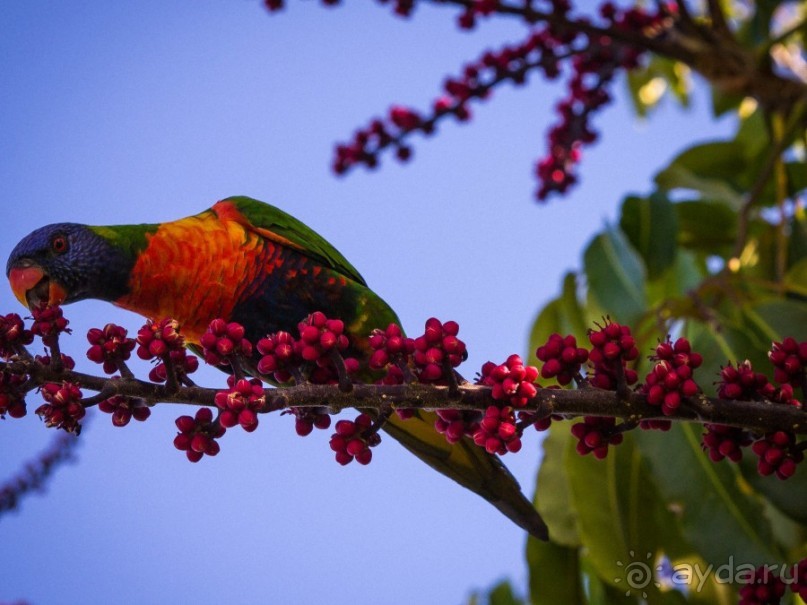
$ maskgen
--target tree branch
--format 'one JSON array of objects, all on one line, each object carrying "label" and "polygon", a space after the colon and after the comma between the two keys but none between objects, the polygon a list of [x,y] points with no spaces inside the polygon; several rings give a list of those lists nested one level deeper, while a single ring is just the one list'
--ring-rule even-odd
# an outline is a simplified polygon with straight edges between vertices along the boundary
[{"label": "tree branch", "polygon": [[[535,412],[540,419],[551,415],[616,417],[631,422],[654,420],[723,424],[763,433],[781,430],[807,434],[807,412],[794,406],[766,401],[740,401],[712,398],[701,395],[689,399],[690,405],[682,405],[673,417],[663,415],[659,407],[649,405],[644,394],[631,391],[623,393],[593,388],[579,389],[553,389],[543,388],[519,411]],[[434,410],[446,409],[483,411],[495,404],[490,387],[465,383],[454,387],[417,384],[392,385],[354,384],[351,392],[345,392],[337,385],[322,385],[303,383],[295,386],[265,389],[268,412],[291,408],[327,408],[331,414],[350,408],[369,411],[384,412],[390,405],[403,409]],[[216,388],[180,386],[175,391],[163,385],[134,379],[104,378],[68,370],[59,371],[35,361],[17,361],[9,363],[0,363],[0,371],[7,369],[15,373],[27,373],[30,377],[25,390],[30,391],[46,383],[67,381],[76,383],[84,388],[114,395],[140,398],[149,403],[176,403],[215,407]]]}]

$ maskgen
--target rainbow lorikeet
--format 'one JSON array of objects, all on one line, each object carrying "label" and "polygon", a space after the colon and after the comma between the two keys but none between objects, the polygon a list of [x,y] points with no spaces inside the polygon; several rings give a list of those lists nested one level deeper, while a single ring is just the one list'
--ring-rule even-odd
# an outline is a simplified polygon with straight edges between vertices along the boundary
[{"label": "rainbow lorikeet", "polygon": [[[368,287],[359,273],[338,251],[310,228],[273,206],[245,197],[231,197],[196,215],[168,223],[96,227],[70,223],[51,224],[36,230],[19,242],[8,261],[7,274],[16,297],[27,306],[68,303],[89,298],[105,300],[154,320],[171,317],[177,320],[188,343],[197,344],[213,317],[241,323],[252,342],[280,330],[292,332],[299,321],[316,310],[343,321],[351,343],[350,355],[367,357],[369,332],[399,321],[392,309]],[[452,445],[434,430],[434,414],[421,412],[404,421],[393,414],[383,429],[429,465],[491,502],[510,519],[536,537],[547,539],[547,527],[500,460],[466,439]]]}]

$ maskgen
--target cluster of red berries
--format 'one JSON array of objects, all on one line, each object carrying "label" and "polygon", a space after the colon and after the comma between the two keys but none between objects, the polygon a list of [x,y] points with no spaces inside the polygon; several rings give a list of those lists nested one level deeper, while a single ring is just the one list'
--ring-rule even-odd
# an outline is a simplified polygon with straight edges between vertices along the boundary
[{"label": "cluster of red berries", "polygon": [[786,586],[782,578],[776,573],[774,569],[766,565],[763,565],[755,569],[743,586],[739,590],[739,605],[767,605],[780,603],[781,599],[784,595],[786,590]]},{"label": "cluster of red berries", "polygon": [[189,355],[184,347],[184,338],[180,333],[180,325],[175,319],[166,318],[156,322],[149,320],[139,331],[136,339],[138,357],[145,360],[160,359],[159,363],[152,368],[148,378],[154,382],[167,382],[171,371],[179,382],[198,369],[199,361],[195,356]]},{"label": "cluster of red berries", "polygon": [[344,332],[344,324],[342,320],[334,319],[329,319],[321,312],[314,312],[298,324],[300,336],[300,345],[299,354],[304,361],[319,363],[326,360],[332,351],[344,351],[349,345],[348,339]]},{"label": "cluster of red berries", "polygon": [[577,345],[576,338],[572,335],[563,336],[553,332],[544,345],[537,347],[536,356],[543,364],[541,371],[541,376],[546,379],[555,378],[560,385],[564,386],[570,384],[573,379],[579,379],[582,365],[588,361],[589,355],[588,350]]},{"label": "cluster of red berries", "polygon": [[115,395],[100,402],[99,407],[100,411],[111,414],[112,424],[117,427],[127,426],[133,417],[137,421],[144,421],[151,416],[151,411],[147,404],[141,399],[129,397],[121,395]]},{"label": "cluster of red berries", "polygon": [[[642,51],[638,48],[618,43],[606,35],[585,34],[566,27],[561,30],[552,29],[556,36],[568,48],[577,48],[580,39],[585,39],[585,52],[575,52],[571,64],[573,73],[567,84],[568,95],[555,106],[561,120],[548,131],[548,154],[537,162],[535,169],[540,185],[536,195],[539,200],[544,200],[552,193],[563,193],[578,181],[574,171],[581,158],[581,147],[596,141],[597,134],[590,126],[590,115],[611,101],[607,88],[619,70],[631,70],[638,66]],[[611,27],[628,31],[647,31],[661,27],[668,15],[666,7],[660,7],[657,12],[652,13],[640,7],[621,9],[610,3],[604,3],[599,11],[601,16]],[[567,12],[569,7],[567,2],[565,10],[560,9],[561,14]]]},{"label": "cluster of red berries", "polygon": [[759,372],[755,372],[750,361],[738,362],[736,368],[729,362],[726,366],[721,368],[720,379],[718,386],[718,396],[723,399],[736,400],[771,399],[775,393],[775,387],[770,383],[765,375]]},{"label": "cluster of red berries", "polygon": [[473,437],[479,426],[480,412],[469,410],[439,409],[436,412],[435,429],[446,438],[449,443],[456,443],[464,437]]},{"label": "cluster of red berries", "polygon": [[344,364],[345,370],[349,375],[359,370],[359,362],[354,358],[342,358],[341,353],[349,348],[349,341],[344,331],[344,323],[340,320],[330,319],[321,312],[314,312],[298,324],[299,340],[285,332],[278,332],[267,336],[259,340],[256,346],[262,356],[257,365],[258,371],[272,377],[279,383],[289,382],[294,376],[295,370],[306,364],[310,365],[307,378],[310,382],[318,384],[331,384],[338,381],[338,370],[334,362],[337,353]]},{"label": "cluster of red berries", "polygon": [[[727,458],[733,462],[739,462],[742,458],[742,449],[752,444],[752,450],[758,458],[757,468],[762,476],[774,475],[783,480],[794,475],[797,465],[804,460],[803,451],[797,446],[794,432],[776,431],[755,438],[747,429],[707,423],[703,426],[706,430],[702,438],[702,446],[714,462]],[[730,400],[766,400],[801,407],[801,403],[793,397],[792,380],[801,380],[794,361],[787,359],[794,353],[798,354],[800,346],[794,339],[786,339],[784,343],[774,343],[769,355],[779,378],[786,382],[777,388],[769,382],[765,375],[754,371],[751,363],[747,360],[734,366],[730,363],[721,369],[718,396]]]},{"label": "cluster of red berries", "polygon": [[300,360],[295,353],[295,338],[288,332],[280,331],[260,339],[255,346],[262,356],[257,365],[258,372],[271,377],[278,383],[283,384],[293,380],[292,369],[300,365]]},{"label": "cluster of red berries", "polygon": [[774,379],[777,383],[786,384],[795,387],[800,387],[804,384],[805,376],[805,366],[807,366],[807,342],[798,343],[793,337],[787,337],[781,343],[774,342],[768,356],[774,367]]},{"label": "cluster of red berries", "polygon": [[486,449],[487,453],[503,455],[509,452],[514,453],[518,452],[522,446],[520,434],[517,428],[514,408],[507,406],[503,407],[489,406],[485,412],[473,434],[473,439],[475,444]]},{"label": "cluster of red berries", "polygon": [[798,594],[803,601],[807,601],[807,558],[804,558],[795,565],[793,569],[793,581],[791,585],[791,589],[793,593]]},{"label": "cluster of red berries", "polygon": [[176,319],[166,318],[156,322],[149,320],[138,332],[136,340],[138,357],[147,361],[157,358],[165,358],[171,350],[184,350],[184,337],[179,333],[180,327]]},{"label": "cluster of red berries", "polygon": [[[470,101],[488,99],[495,87],[507,81],[517,84],[524,84],[528,73],[540,68],[551,79],[559,74],[556,52],[557,41],[545,30],[531,33],[522,43],[506,46],[497,51],[487,51],[477,60],[466,65],[461,76],[447,79],[443,86],[443,94],[433,101],[430,114],[424,116],[413,109],[396,105],[391,107],[385,120],[377,119],[372,121],[368,127],[358,130],[350,143],[337,145],[333,165],[334,172],[341,175],[360,163],[372,169],[377,165],[379,154],[386,148],[395,148],[396,159],[406,161],[411,158],[412,150],[404,141],[411,133],[420,132],[427,135],[433,133],[437,123],[449,116],[453,116],[462,123],[471,119]],[[459,25],[466,29],[472,28],[477,16],[490,14],[493,7],[489,0],[483,0],[469,5],[467,10],[460,16]]]},{"label": "cluster of red berries", "polygon": [[300,436],[308,436],[315,428],[323,430],[331,427],[331,417],[326,408],[303,408],[295,407],[284,413],[290,413],[295,416],[295,431]]},{"label": "cluster of red berries", "polygon": [[48,427],[54,427],[63,429],[68,432],[79,434],[81,429],[80,421],[85,415],[85,408],[81,402],[82,394],[78,386],[70,382],[65,381],[60,384],[52,383],[46,383],[41,388],[41,393],[46,403],[39,406],[35,413],[40,416]]},{"label": "cluster of red berries", "polygon": [[220,409],[219,422],[224,428],[230,428],[239,425],[247,432],[252,432],[257,428],[259,421],[257,415],[265,410],[267,402],[261,381],[257,379],[240,379],[230,376],[228,380],[229,389],[225,391],[219,391],[215,396],[215,404]]},{"label": "cluster of red berries", "polygon": [[638,359],[639,353],[629,327],[607,320],[604,326],[598,326],[599,330],[589,330],[589,339],[593,347],[588,356],[594,367],[594,373],[590,380],[591,385],[598,388],[609,390],[614,390],[619,386],[620,374],[624,377],[625,386],[637,383],[638,376],[635,370],[626,367],[627,362]]},{"label": "cluster of red berries", "polygon": [[5,418],[6,413],[13,418],[20,418],[26,415],[27,409],[23,394],[19,388],[26,382],[27,376],[11,372],[4,368],[0,373],[0,418]]},{"label": "cluster of red berries", "polygon": [[[69,370],[73,370],[75,367],[75,360],[71,357],[63,353],[60,353],[60,358],[63,369]],[[51,355],[45,354],[40,355],[36,355],[35,358],[36,361],[44,366],[48,366],[52,364],[52,359]]]},{"label": "cluster of red berries", "polygon": [[228,322],[219,318],[211,321],[206,332],[200,337],[200,343],[203,348],[204,360],[211,365],[230,365],[231,357],[240,356],[248,360],[252,354],[252,344],[245,337],[245,329],[241,324],[234,322]]},{"label": "cluster of red berries", "polygon": [[609,445],[618,445],[622,443],[624,435],[616,424],[616,419],[612,417],[601,417],[585,416],[582,421],[572,425],[571,430],[573,436],[578,439],[576,450],[581,455],[592,453],[597,459],[604,459],[607,455]]},{"label": "cluster of red berries", "polygon": [[174,446],[181,451],[185,451],[188,459],[192,462],[198,462],[204,455],[215,456],[220,452],[220,446],[216,440],[225,434],[226,428],[213,419],[213,412],[208,408],[200,408],[193,417],[186,415],[180,416],[175,422],[179,432],[174,440]]},{"label": "cluster of red berries", "polygon": [[169,363],[179,382],[184,382],[186,377],[197,370],[199,366],[199,359],[193,355],[188,353],[185,349],[177,349],[169,351],[168,355],[163,357],[163,361],[154,366],[149,373],[149,379],[154,382],[160,383],[168,381],[168,365]]},{"label": "cluster of red berries", "polygon": [[[533,29],[523,42],[507,46],[497,52],[489,51],[479,60],[465,66],[461,77],[448,79],[444,86],[444,95],[435,100],[429,114],[423,115],[411,108],[392,106],[385,119],[374,119],[368,127],[358,130],[349,142],[337,145],[332,166],[335,173],[342,174],[359,164],[374,168],[383,149],[392,148],[400,162],[409,160],[413,151],[404,141],[413,132],[432,133],[440,120],[451,114],[461,121],[470,120],[469,100],[486,100],[494,88],[504,82],[523,84],[529,72],[541,70],[549,80],[560,75],[560,62],[569,61],[573,73],[568,82],[568,95],[556,105],[561,120],[548,131],[548,154],[536,163],[535,172],[540,184],[535,196],[543,201],[552,193],[563,193],[578,180],[574,171],[581,158],[581,146],[595,142],[597,135],[590,125],[590,116],[611,100],[607,89],[619,71],[637,68],[644,50],[616,41],[606,34],[586,33],[578,25],[591,25],[590,19],[575,19],[567,15],[572,8],[570,0],[550,0],[552,20],[528,3],[521,7],[507,6],[508,15],[520,10],[525,22],[531,25],[542,19],[548,24],[540,29]],[[605,26],[615,29],[656,35],[665,27],[674,8],[661,4],[654,12],[641,7],[621,8],[607,1],[600,7],[600,16]],[[459,28],[468,30],[474,28],[478,20],[503,11],[501,0],[474,0],[465,4],[457,20]],[[394,9],[398,15],[409,16],[414,6],[414,0],[395,0]],[[269,11],[279,10],[284,4],[282,0],[264,0]],[[338,0],[325,0],[326,5],[338,4]]]},{"label": "cluster of red berries", "polygon": [[468,357],[465,343],[457,338],[459,326],[455,321],[442,322],[435,318],[431,318],[426,321],[424,334],[414,339],[414,350],[412,358],[420,382],[429,383],[435,383],[447,377],[446,373],[461,364]]},{"label": "cluster of red berries", "polygon": [[774,474],[780,479],[784,480],[789,478],[795,473],[797,465],[804,460],[804,452],[797,448],[795,436],[792,432],[776,431],[767,434],[753,443],[752,450],[758,457],[757,469],[760,475],[767,476]]},{"label": "cluster of red berries", "polygon": [[41,338],[44,345],[49,347],[53,347],[57,341],[60,334],[65,332],[70,333],[68,326],[69,322],[63,315],[61,307],[57,305],[52,306],[44,305],[32,309],[33,322],[31,328],[32,334]]},{"label": "cluster of red berries", "polygon": [[33,339],[33,335],[31,331],[25,328],[22,318],[17,313],[10,313],[0,317],[0,357],[8,359],[19,352],[20,348],[32,343]]},{"label": "cluster of red berries", "polygon": [[733,462],[739,462],[742,458],[742,448],[751,444],[752,439],[748,431],[740,428],[716,424],[705,424],[703,428],[707,429],[702,438],[702,447],[713,462],[719,462],[726,458]]},{"label": "cluster of red berries", "polygon": [[369,367],[374,370],[388,369],[387,377],[392,376],[392,384],[399,384],[403,382],[403,374],[399,367],[407,365],[415,349],[414,339],[405,337],[401,328],[396,324],[390,323],[385,330],[377,329],[373,330],[368,339],[369,344],[373,351],[368,362]]},{"label": "cluster of red berries", "polygon": [[359,464],[366,465],[372,460],[372,452],[370,448],[374,447],[380,443],[382,437],[376,432],[369,432],[373,424],[372,418],[367,414],[362,413],[357,416],[354,421],[346,420],[339,420],[335,426],[335,431],[330,440],[330,447],[335,453],[335,460],[342,465],[347,465],[355,459]]},{"label": "cluster of red berries", "polygon": [[529,400],[536,396],[538,387],[535,382],[538,376],[538,370],[533,366],[525,365],[520,355],[513,354],[508,357],[505,363],[497,365],[489,361],[482,366],[481,373],[478,383],[491,387],[491,395],[495,401],[508,401],[510,406],[517,408],[522,408],[526,406]]},{"label": "cluster of red berries", "polygon": [[669,339],[656,347],[655,355],[650,358],[656,362],[652,369],[645,379],[645,383],[640,390],[646,394],[648,404],[661,407],[663,414],[668,416],[675,414],[681,403],[682,399],[694,396],[699,392],[699,387],[692,377],[693,371],[704,362],[700,353],[692,352],[690,342],[685,338],[679,338],[673,344]]},{"label": "cluster of red berries", "polygon": [[112,374],[118,371],[121,363],[129,359],[132,351],[136,344],[135,340],[128,337],[127,329],[109,322],[103,329],[91,328],[87,334],[87,339],[91,346],[87,352],[87,358],[96,363],[103,364],[103,371],[108,374]]}]

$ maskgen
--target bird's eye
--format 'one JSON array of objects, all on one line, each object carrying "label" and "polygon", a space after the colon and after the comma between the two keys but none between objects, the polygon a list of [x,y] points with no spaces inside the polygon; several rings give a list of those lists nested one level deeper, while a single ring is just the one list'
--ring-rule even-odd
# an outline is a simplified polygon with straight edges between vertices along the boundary
[{"label": "bird's eye", "polygon": [[51,249],[54,253],[58,254],[62,254],[67,251],[68,247],[68,243],[67,238],[63,235],[57,235],[52,239],[51,244]]}]

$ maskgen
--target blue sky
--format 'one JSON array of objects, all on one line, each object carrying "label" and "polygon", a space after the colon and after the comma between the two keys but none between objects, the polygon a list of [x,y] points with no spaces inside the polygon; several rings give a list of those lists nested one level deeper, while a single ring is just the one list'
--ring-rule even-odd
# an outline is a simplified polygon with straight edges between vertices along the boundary
[{"label": "blue sky", "polygon": [[[429,316],[457,320],[471,355],[463,371],[470,378],[487,359],[502,361],[512,352],[525,353],[528,330],[537,310],[557,291],[563,271],[578,266],[585,242],[615,214],[624,193],[649,191],[653,174],[686,144],[730,132],[730,122],[711,123],[707,98],[699,96],[688,113],[666,104],[649,122],[636,121],[624,101],[595,118],[603,141],[585,152],[581,185],[567,198],[542,207],[533,202],[532,165],[545,152],[543,137],[562,89],[532,79],[528,88],[502,88],[487,104],[475,106],[472,125],[441,124],[439,136],[415,142],[414,162],[404,168],[390,159],[374,174],[361,170],[338,180],[329,170],[333,145],[396,102],[426,108],[446,74],[457,73],[464,62],[523,34],[517,22],[488,22],[471,35],[456,30],[453,11],[421,7],[408,22],[371,2],[329,10],[316,2],[293,2],[285,12],[270,17],[255,0],[148,0],[136,3],[87,2],[69,4],[31,0],[0,5],[0,181],[3,187],[0,257],[5,259],[18,239],[44,223],[67,221],[98,224],[165,221],[196,213],[225,196],[243,194],[272,202],[309,224],[333,243],[396,310],[409,333],[418,331]],[[26,498],[20,511],[0,517],[0,602],[23,598],[37,605],[68,603],[356,603],[458,603],[505,576],[524,583],[523,535],[490,505],[427,468],[386,437],[369,467],[339,467],[332,459],[325,431],[300,440],[289,417],[267,417],[253,435],[230,430],[217,457],[192,466],[172,445],[175,417],[188,410],[163,404],[148,421],[117,429],[100,413],[83,436],[79,463],[60,470],[45,495]],[[0,481],[45,445],[52,435],[31,412],[25,419],[0,421]],[[75,334],[62,345],[87,371],[85,330],[114,320],[135,332],[141,319],[99,302],[83,302],[67,309]],[[506,460],[530,494],[540,454],[539,438],[530,435],[521,453]],[[5,284],[0,287],[0,313],[23,312]],[[222,375],[205,368],[198,381],[211,386],[223,385]]]}]

